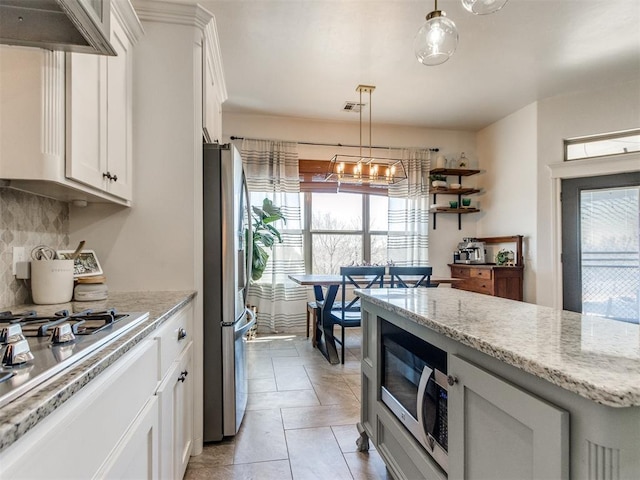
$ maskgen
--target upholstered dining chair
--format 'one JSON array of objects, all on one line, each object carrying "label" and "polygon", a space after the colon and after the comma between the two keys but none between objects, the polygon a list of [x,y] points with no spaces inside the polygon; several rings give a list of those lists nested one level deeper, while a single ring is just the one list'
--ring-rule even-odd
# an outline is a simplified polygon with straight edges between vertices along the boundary
[{"label": "upholstered dining chair", "polygon": [[325,300],[324,316],[323,321],[329,322],[328,325],[339,325],[341,328],[341,333],[340,340],[334,337],[335,341],[341,345],[341,363],[344,364],[345,360],[345,328],[354,327],[359,327],[361,323],[361,318],[360,303],[358,297],[352,295],[353,289],[359,289],[380,288],[384,286],[385,267],[362,266],[360,267],[340,267],[340,274],[342,278],[340,288],[340,298],[336,303],[336,297],[338,297],[338,289],[334,290]]},{"label": "upholstered dining chair", "polygon": [[389,266],[390,284],[389,284],[391,288],[405,288],[428,287],[437,287],[437,284],[431,284],[430,280],[432,272],[432,267],[422,266]]}]

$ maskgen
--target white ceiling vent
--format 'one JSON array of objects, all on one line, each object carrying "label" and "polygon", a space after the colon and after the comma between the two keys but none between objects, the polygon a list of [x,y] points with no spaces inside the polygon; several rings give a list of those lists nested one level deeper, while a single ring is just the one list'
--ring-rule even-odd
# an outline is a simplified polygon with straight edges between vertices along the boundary
[{"label": "white ceiling vent", "polygon": [[366,103],[361,103],[350,101],[348,101],[344,104],[342,112],[346,112],[359,113],[365,106],[366,108]]}]

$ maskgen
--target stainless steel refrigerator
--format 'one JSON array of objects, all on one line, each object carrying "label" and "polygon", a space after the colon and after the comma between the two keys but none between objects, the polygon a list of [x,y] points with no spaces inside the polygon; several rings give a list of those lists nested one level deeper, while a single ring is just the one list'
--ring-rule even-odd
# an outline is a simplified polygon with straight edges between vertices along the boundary
[{"label": "stainless steel refrigerator", "polygon": [[245,350],[247,333],[255,323],[252,312],[246,308],[246,298],[250,276],[251,243],[247,246],[246,238],[251,238],[251,232],[245,236],[245,230],[250,227],[250,208],[240,155],[233,145],[207,144],[203,145],[203,224],[204,246],[203,250],[204,272],[203,300],[204,398],[204,442],[219,441],[225,436],[235,435],[240,427],[247,404],[247,370]]}]

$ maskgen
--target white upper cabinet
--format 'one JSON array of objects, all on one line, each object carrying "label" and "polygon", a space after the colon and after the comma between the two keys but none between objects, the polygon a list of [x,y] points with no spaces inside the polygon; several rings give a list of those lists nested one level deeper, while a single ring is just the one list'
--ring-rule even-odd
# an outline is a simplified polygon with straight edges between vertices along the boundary
[{"label": "white upper cabinet", "polygon": [[[119,17],[114,15],[111,22],[111,43],[118,55],[114,57],[100,56],[74,53],[68,54],[66,72],[67,126],[66,173],[67,177],[128,201],[132,199],[132,41]],[[117,2],[114,6],[114,14],[118,11]]]},{"label": "white upper cabinet", "polygon": [[117,52],[116,57],[97,55],[59,52],[29,47],[0,46],[0,177],[7,186],[65,201],[82,200],[93,202],[109,202],[130,205],[132,197],[132,102],[133,46],[142,35],[142,28],[134,9],[128,1],[112,2],[110,29],[111,43]]},{"label": "white upper cabinet", "polygon": [[126,28],[136,24],[137,17],[127,24],[122,5],[117,1],[113,6],[110,37],[112,45],[118,54],[114,57],[99,56],[73,53],[67,55],[67,80],[66,84],[67,106],[67,152],[66,173],[68,177],[128,201],[132,200],[132,46],[136,37],[133,31]]},{"label": "white upper cabinet", "polygon": [[212,19],[207,25],[204,30],[203,51],[203,128],[210,137],[206,141],[217,142],[222,142],[222,104],[227,98],[227,93],[224,78],[221,54],[219,46],[215,19]]}]

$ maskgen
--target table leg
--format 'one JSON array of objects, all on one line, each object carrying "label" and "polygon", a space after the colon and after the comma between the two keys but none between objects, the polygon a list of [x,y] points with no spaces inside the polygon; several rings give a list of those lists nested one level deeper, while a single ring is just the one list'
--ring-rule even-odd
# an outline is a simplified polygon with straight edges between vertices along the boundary
[{"label": "table leg", "polygon": [[[318,311],[318,319],[316,333],[316,341],[317,347],[320,351],[331,364],[336,364],[340,363],[338,354],[333,334],[333,324],[328,318],[324,311],[325,299],[324,294],[321,287],[316,285],[314,291],[316,298],[316,302],[319,306]],[[334,298],[339,287],[338,285],[330,285],[327,291],[327,298]]]}]

